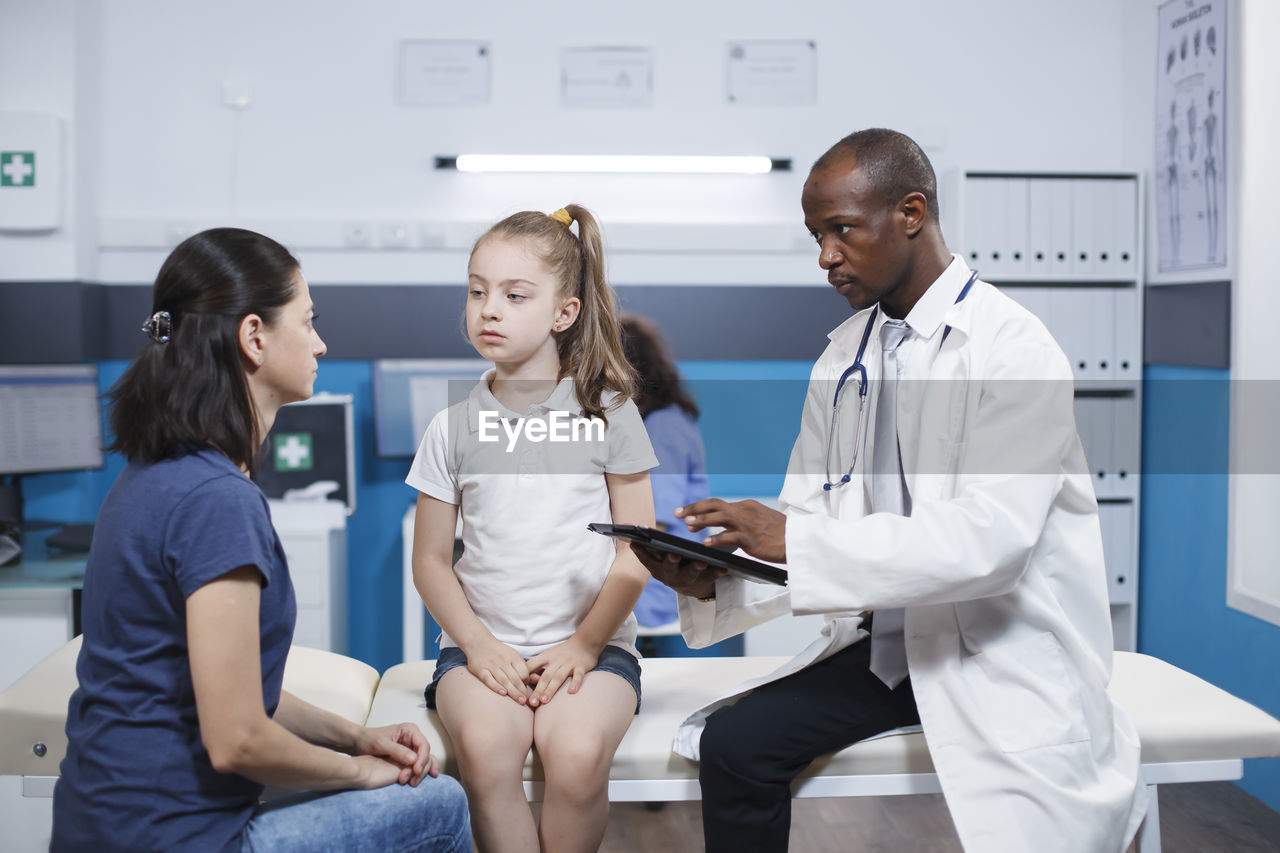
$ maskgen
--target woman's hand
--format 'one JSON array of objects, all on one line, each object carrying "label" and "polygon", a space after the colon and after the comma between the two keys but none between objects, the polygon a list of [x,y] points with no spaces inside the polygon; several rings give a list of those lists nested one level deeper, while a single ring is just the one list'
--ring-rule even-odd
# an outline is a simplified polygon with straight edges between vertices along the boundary
[{"label": "woman's hand", "polygon": [[415,786],[427,775],[434,777],[440,775],[436,758],[431,754],[430,745],[425,736],[415,724],[407,723],[375,728],[362,728],[354,746],[353,754],[383,758],[399,767],[398,783]]},{"label": "woman's hand", "polygon": [[467,658],[467,669],[478,679],[497,694],[507,696],[522,705],[528,703],[531,691],[527,683],[530,670],[522,656],[508,645],[491,637],[480,642],[471,644],[463,650]]},{"label": "woman's hand", "polygon": [[528,660],[529,681],[533,688],[529,703],[532,708],[549,701],[567,680],[569,693],[576,693],[580,688],[586,673],[596,666],[599,658],[599,650],[592,651],[580,638],[572,637],[566,641]]},{"label": "woman's hand", "polygon": [[404,768],[398,764],[381,757],[370,755],[357,755],[352,758],[357,768],[357,779],[355,788],[367,790],[384,787],[400,782]]}]

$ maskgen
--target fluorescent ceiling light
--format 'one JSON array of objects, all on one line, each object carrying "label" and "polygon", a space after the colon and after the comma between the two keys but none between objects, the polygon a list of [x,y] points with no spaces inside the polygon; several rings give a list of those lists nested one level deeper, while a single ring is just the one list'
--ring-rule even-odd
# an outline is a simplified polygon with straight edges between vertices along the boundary
[{"label": "fluorescent ceiling light", "polygon": [[502,155],[467,154],[454,157],[436,157],[436,169],[453,168],[465,172],[598,173],[762,174],[774,171],[790,171],[791,161],[760,156],[675,156],[653,155]]}]

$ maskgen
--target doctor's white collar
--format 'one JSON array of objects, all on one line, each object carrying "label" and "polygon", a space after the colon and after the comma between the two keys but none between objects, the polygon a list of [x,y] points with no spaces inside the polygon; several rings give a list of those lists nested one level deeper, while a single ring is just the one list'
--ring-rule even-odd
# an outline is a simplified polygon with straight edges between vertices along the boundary
[{"label": "doctor's white collar", "polygon": [[[926,340],[937,334],[956,305],[956,300],[972,272],[961,256],[953,253],[951,262],[920,298],[904,320],[915,334]],[[828,336],[832,342],[852,352],[856,350],[864,329],[865,319],[876,306],[872,306],[856,313],[831,331]],[[962,331],[967,331],[966,324],[952,317],[951,325]],[[887,318],[883,311],[877,313],[876,324],[881,325]]]}]

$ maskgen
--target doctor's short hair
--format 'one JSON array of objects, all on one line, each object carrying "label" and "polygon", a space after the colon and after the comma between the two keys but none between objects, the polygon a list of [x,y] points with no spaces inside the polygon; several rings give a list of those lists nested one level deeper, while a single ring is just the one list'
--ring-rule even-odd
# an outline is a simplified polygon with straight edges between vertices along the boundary
[{"label": "doctor's short hair", "polygon": [[896,205],[902,198],[913,192],[920,192],[925,198],[929,215],[936,222],[939,217],[936,174],[928,158],[917,143],[905,134],[885,128],[870,128],[850,134],[836,143],[815,161],[812,171],[829,167],[846,158],[851,158],[882,196],[886,206]]}]

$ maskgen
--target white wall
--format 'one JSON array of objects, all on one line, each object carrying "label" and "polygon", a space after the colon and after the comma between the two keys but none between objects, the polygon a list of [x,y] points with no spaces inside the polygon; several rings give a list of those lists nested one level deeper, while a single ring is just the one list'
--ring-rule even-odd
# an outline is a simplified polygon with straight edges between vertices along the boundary
[{"label": "white wall", "polygon": [[[226,0],[86,0],[33,4],[2,0],[21,9],[27,49],[55,70],[56,84],[36,98],[49,109],[67,110],[75,78],[83,82],[80,144],[92,150],[93,174],[76,177],[90,184],[89,239],[82,275],[103,280],[149,281],[167,245],[186,230],[216,223],[269,224],[288,243],[332,246],[332,250],[300,252],[312,281],[458,281],[463,267],[460,252],[340,252],[343,222],[442,221],[487,222],[521,206],[549,209],[575,199],[597,209],[624,249],[670,247],[673,238],[654,224],[766,223],[782,236],[771,252],[747,252],[757,238],[707,230],[719,253],[620,252],[612,262],[615,282],[748,282],[819,281],[799,220],[798,190],[809,162],[840,136],[859,127],[887,124],[918,136],[941,172],[961,168],[1117,170],[1133,166],[1126,158],[1126,5],[1107,0],[991,0],[897,3],[800,0],[787,4],[757,0],[607,4],[585,2],[449,4],[396,0],[357,4],[340,0]],[[759,153],[795,159],[795,173],[763,177],[640,178],[471,176],[434,171],[433,156],[464,152]],[[404,38],[488,39],[493,44],[493,103],[484,107],[432,109],[396,105],[397,43]],[[818,103],[783,108],[733,107],[725,101],[725,41],[729,39],[814,39],[818,45]],[[585,45],[641,45],[655,49],[655,105],[635,111],[566,109],[559,105],[559,49]],[[221,83],[228,78],[249,82],[254,102],[241,113],[221,105]],[[59,236],[30,241],[32,253],[68,254]],[[72,5],[86,25],[57,24]],[[68,72],[73,41],[81,68]],[[13,63],[7,48],[0,69]]]},{"label": "white wall", "polygon": [[63,227],[53,232],[31,234],[24,232],[0,232],[0,280],[71,280],[77,277],[77,230],[75,217],[79,204],[74,140],[76,104],[75,67],[75,17],[73,0],[43,0],[34,3],[21,0],[0,0],[0,99],[0,110],[33,111],[53,114],[64,122],[66,185],[63,202]]}]

